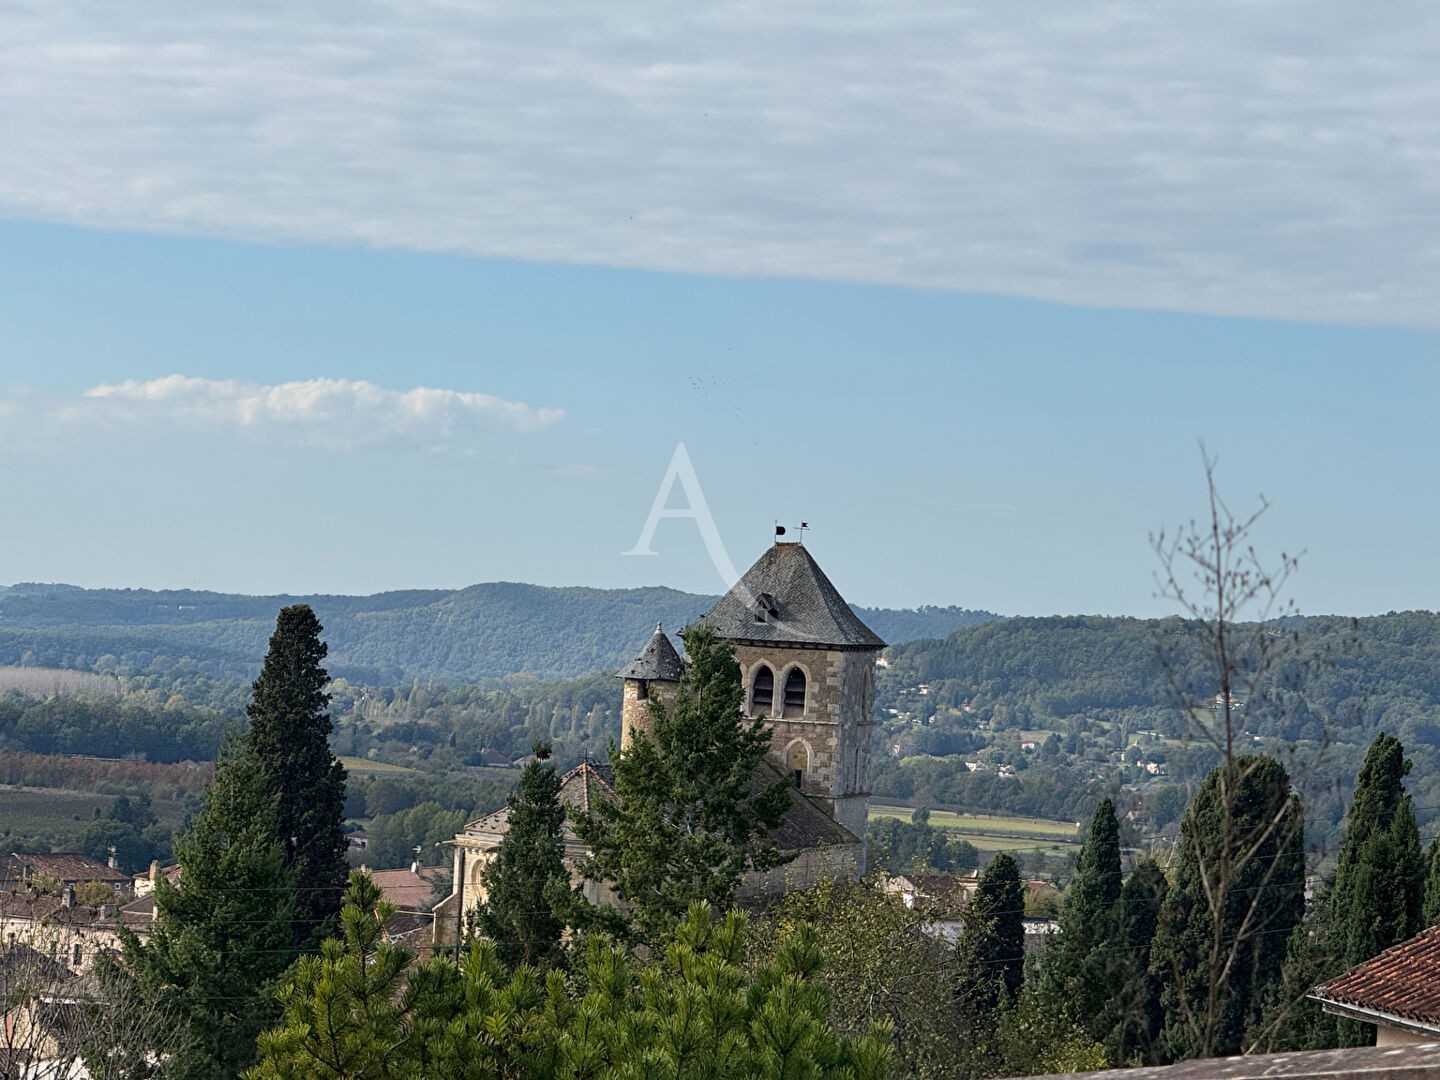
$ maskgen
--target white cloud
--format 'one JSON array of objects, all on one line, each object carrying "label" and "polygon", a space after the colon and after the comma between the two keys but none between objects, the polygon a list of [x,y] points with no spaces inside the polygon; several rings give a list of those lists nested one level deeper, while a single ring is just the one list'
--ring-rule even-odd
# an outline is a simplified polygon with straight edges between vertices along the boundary
[{"label": "white cloud", "polygon": [[83,400],[58,410],[62,420],[86,424],[107,423],[207,430],[232,430],[259,437],[276,437],[313,446],[342,450],[374,445],[407,445],[427,449],[443,449],[482,429],[500,428],[532,433],[562,420],[564,410],[531,406],[479,393],[420,387],[405,391],[386,389],[364,381],[322,378],[265,385],[173,375],[151,380],[98,385],[86,391]]},{"label": "white cloud", "polygon": [[1383,7],[1319,0],[1034,4],[797,1],[790,3],[499,5],[443,0],[311,0],[291,5],[85,5],[19,0],[5,7],[6,62],[0,66],[1,214],[101,226],[728,274],[797,276],[1015,294],[1073,302],[1303,318],[1437,323],[1440,256],[1440,7],[1404,1]]}]

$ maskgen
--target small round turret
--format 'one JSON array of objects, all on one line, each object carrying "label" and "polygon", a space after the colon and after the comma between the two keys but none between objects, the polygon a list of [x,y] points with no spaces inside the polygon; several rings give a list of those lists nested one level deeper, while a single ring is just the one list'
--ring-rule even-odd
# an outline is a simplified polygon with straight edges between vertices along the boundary
[{"label": "small round turret", "polygon": [[683,661],[658,622],[654,634],[639,655],[616,674],[624,680],[621,747],[622,753],[631,744],[633,731],[638,730],[648,733],[652,730],[650,702],[657,699],[667,706],[672,702],[684,669]]}]

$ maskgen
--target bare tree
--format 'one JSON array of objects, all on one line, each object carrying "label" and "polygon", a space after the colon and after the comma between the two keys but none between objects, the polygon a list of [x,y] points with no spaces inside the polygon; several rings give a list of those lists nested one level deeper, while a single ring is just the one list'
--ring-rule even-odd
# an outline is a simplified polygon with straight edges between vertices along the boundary
[{"label": "bare tree", "polygon": [[1297,645],[1299,636],[1276,622],[1296,612],[1282,593],[1298,565],[1298,556],[1283,553],[1271,564],[1257,553],[1250,534],[1269,506],[1263,498],[1251,513],[1236,515],[1220,495],[1215,482],[1215,460],[1202,450],[1208,505],[1207,519],[1150,537],[1161,567],[1156,576],[1160,596],[1178,604],[1187,633],[1167,635],[1156,647],[1191,736],[1215,749],[1220,763],[1190,806],[1177,854],[1177,879],[1162,912],[1153,963],[1165,986],[1166,1040],[1171,1057],[1203,1057],[1242,1049],[1247,1028],[1255,1024],[1266,991],[1278,980],[1288,937],[1303,913],[1303,811],[1284,770],[1273,759],[1241,752],[1253,742],[1245,729],[1263,682]]}]

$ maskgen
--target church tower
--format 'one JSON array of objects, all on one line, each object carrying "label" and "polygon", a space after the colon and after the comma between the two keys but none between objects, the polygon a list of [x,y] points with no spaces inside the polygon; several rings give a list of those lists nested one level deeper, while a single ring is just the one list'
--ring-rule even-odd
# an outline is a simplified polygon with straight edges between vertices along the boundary
[{"label": "church tower", "polygon": [[[764,719],[771,728],[771,758],[792,776],[800,791],[828,810],[839,823],[863,842],[867,826],[876,658],[886,644],[860,620],[801,543],[776,542],[698,622],[734,645],[745,692],[744,707],[747,717]],[[629,716],[630,693],[627,679],[625,709]]]},{"label": "church tower", "polygon": [[649,701],[656,700],[667,706],[672,703],[684,672],[683,662],[659,623],[658,623],[652,637],[640,654],[616,674],[623,679],[621,750],[628,749],[636,729],[650,735],[652,728]]}]

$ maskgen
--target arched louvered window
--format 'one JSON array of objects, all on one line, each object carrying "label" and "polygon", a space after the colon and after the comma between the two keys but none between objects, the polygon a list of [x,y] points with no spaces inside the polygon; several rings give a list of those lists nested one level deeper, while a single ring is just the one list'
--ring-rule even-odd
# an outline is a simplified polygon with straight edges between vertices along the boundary
[{"label": "arched louvered window", "polygon": [[761,664],[757,669],[752,682],[751,705],[751,715],[769,711],[773,705],[774,695],[774,673],[768,665]]},{"label": "arched louvered window", "polygon": [[802,715],[805,709],[806,687],[806,678],[802,670],[798,667],[792,669],[786,677],[784,688],[783,707],[783,717],[791,717]]}]

